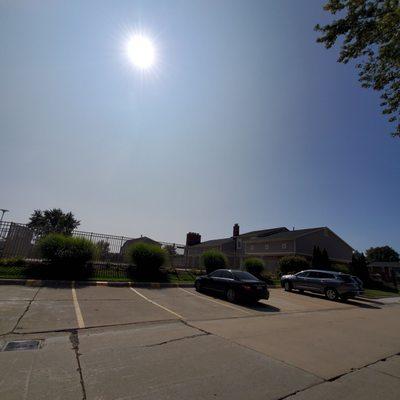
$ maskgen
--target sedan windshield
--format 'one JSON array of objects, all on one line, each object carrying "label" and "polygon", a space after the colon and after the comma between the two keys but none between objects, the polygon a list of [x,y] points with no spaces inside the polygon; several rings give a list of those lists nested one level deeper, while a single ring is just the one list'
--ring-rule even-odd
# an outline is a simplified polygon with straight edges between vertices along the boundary
[{"label": "sedan windshield", "polygon": [[232,272],[235,278],[241,280],[259,280],[255,276],[247,272],[241,271],[233,272]]}]

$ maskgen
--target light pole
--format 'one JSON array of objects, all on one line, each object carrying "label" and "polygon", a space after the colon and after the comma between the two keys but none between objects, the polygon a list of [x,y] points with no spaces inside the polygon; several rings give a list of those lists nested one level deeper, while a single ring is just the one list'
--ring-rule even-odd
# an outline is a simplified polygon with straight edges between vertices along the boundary
[{"label": "light pole", "polygon": [[0,220],[0,224],[3,220],[3,217],[6,212],[9,212],[9,210],[5,209],[0,209],[0,210],[2,213]]}]

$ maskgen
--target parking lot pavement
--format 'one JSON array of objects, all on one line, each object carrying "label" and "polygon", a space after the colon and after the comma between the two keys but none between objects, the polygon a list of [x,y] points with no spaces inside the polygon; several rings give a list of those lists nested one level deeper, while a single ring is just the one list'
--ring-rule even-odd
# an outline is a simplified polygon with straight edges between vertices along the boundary
[{"label": "parking lot pavement", "polygon": [[[307,312],[312,311],[336,309],[346,309],[353,306],[355,304],[326,301],[322,295],[319,295],[308,293],[301,294],[297,292],[286,292],[280,289],[270,289],[271,295],[269,301],[262,300],[261,303],[276,307],[281,312],[298,312],[305,311]],[[358,304],[358,301],[354,302]]]},{"label": "parking lot pavement", "polygon": [[169,324],[155,325],[134,328],[130,327],[111,334],[107,331],[94,334],[80,334],[80,344],[81,362],[87,397],[91,399],[101,399],[105,400],[134,398],[141,399],[208,399],[212,398],[227,399],[277,399],[322,381],[313,375],[271,359],[229,341],[186,326],[179,322]]},{"label": "parking lot pavement", "polygon": [[[54,337],[46,338],[42,348],[40,350],[24,351],[4,351],[0,352],[0,396],[1,400],[16,400],[27,399],[31,400],[52,399],[73,400],[82,399],[82,389],[80,381],[80,376],[77,372],[77,364],[75,351],[71,347],[70,334],[65,334]],[[0,340],[2,347],[4,343]],[[15,338],[19,340],[22,338]]]},{"label": "parking lot pavement", "polygon": [[217,335],[231,340],[269,356],[291,364],[317,375],[325,379],[329,379],[363,366],[380,359],[398,353],[400,349],[398,334],[400,327],[400,307],[391,307],[383,309],[366,309],[353,307],[352,309],[323,311],[304,313],[286,314],[272,318],[247,318],[245,324],[237,320],[202,321],[192,322],[195,326]]},{"label": "parking lot pavement", "polygon": [[5,334],[12,331],[16,326],[20,318],[23,314],[26,309],[28,302],[22,301],[16,301],[13,300],[9,301],[0,301],[0,335]]},{"label": "parking lot pavement", "polygon": [[180,288],[168,288],[156,290],[152,289],[147,289],[137,288],[137,292],[154,301],[158,304],[162,305],[182,316],[185,320],[208,319],[213,319],[239,317],[254,315],[254,311],[246,307],[235,304],[232,304],[220,299],[197,293],[194,289]]},{"label": "parking lot pavement", "polygon": [[38,291],[37,287],[22,286],[10,285],[0,285],[0,301],[12,301],[10,300],[19,301],[27,301],[32,300]]},{"label": "parking lot pavement", "polygon": [[[400,357],[393,357],[386,361],[378,363],[382,366],[388,363],[388,367],[383,367],[383,371],[373,365],[363,369],[346,375],[332,382],[326,382],[312,387],[287,398],[289,400],[338,400],[336,399],[347,400],[359,399],[368,400],[378,400],[382,399],[389,400],[398,400],[400,391],[400,377],[398,373],[400,364]],[[397,371],[393,374],[392,370],[394,363]]]},{"label": "parking lot pavement", "polygon": [[[393,398],[387,384],[397,389],[400,379],[400,364],[394,355],[399,353],[400,308],[398,304],[381,305],[365,301],[331,302],[320,296],[289,293],[272,288],[270,299],[255,305],[235,304],[185,288],[149,289],[144,288],[80,286],[54,287],[0,286],[0,354],[0,398],[5,400],[48,398],[62,399],[171,398],[233,398],[276,399],[297,394],[294,399],[333,398],[335,392],[344,394],[340,398]],[[16,352],[4,352],[4,345],[8,340],[28,338],[43,339],[42,349]],[[58,392],[53,391],[57,381],[61,384]],[[387,397],[372,397],[380,392]],[[372,379],[380,381],[376,386]]]}]

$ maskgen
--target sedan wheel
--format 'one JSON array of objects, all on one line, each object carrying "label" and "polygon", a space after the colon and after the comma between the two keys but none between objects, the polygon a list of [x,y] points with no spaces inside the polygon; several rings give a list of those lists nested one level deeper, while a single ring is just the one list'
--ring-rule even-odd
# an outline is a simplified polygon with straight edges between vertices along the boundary
[{"label": "sedan wheel", "polygon": [[228,301],[230,302],[234,302],[236,299],[236,294],[234,290],[234,289],[231,288],[227,290],[226,296]]},{"label": "sedan wheel", "polygon": [[330,300],[334,301],[338,299],[338,295],[336,290],[331,288],[327,288],[325,293],[327,298]]},{"label": "sedan wheel", "polygon": [[290,282],[286,281],[284,284],[284,287],[285,291],[290,291],[292,290],[292,286]]}]

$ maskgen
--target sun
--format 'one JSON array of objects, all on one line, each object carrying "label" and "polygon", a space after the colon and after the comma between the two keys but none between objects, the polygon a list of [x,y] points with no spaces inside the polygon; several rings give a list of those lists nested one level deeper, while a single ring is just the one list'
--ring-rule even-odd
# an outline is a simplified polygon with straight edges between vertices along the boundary
[{"label": "sun", "polygon": [[150,38],[140,33],[136,33],[131,36],[127,41],[126,48],[126,52],[129,59],[134,66],[139,69],[144,71],[152,68],[156,61],[156,51],[154,43]]}]

